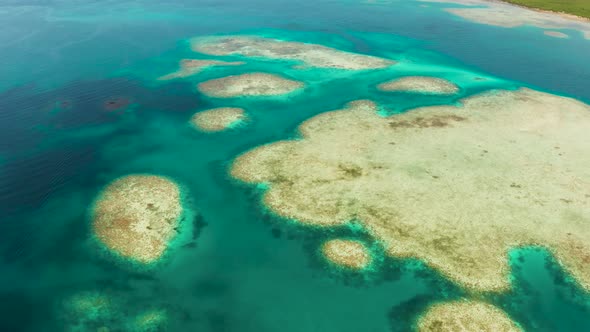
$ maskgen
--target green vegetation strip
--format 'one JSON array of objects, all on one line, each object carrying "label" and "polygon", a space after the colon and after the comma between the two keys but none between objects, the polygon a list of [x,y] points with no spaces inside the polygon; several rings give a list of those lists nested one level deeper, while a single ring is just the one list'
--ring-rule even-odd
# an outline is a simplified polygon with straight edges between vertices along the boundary
[{"label": "green vegetation strip", "polygon": [[590,0],[570,0],[566,1],[560,0],[504,0],[507,2],[518,5],[545,10],[555,11],[556,12],[562,12],[579,16],[581,17],[590,18]]}]

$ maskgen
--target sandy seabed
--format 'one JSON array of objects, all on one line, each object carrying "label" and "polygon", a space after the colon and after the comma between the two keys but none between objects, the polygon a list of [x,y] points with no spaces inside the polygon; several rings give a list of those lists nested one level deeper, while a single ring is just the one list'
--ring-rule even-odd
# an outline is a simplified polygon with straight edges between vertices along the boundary
[{"label": "sandy seabed", "polygon": [[[56,314],[60,316],[65,331],[78,332],[96,331],[98,332],[121,331],[138,332],[159,331],[163,331],[168,320],[168,315],[166,310],[159,308],[141,309],[125,307],[130,303],[121,302],[121,297],[99,291],[84,291],[69,296],[58,303],[58,311]],[[139,303],[139,305],[146,305],[146,303]]]},{"label": "sandy seabed", "polygon": [[501,291],[510,288],[507,251],[518,246],[540,245],[550,249],[558,260],[586,289],[590,289],[590,182],[590,152],[588,145],[590,122],[590,106],[574,100],[527,89],[515,91],[494,91],[464,99],[461,107],[448,106],[426,107],[387,117],[378,116],[376,105],[370,101],[352,102],[345,109],[320,114],[299,126],[303,139],[272,143],[247,152],[236,159],[230,172],[235,178],[252,183],[266,183],[270,186],[263,198],[264,203],[281,216],[316,225],[338,225],[356,218],[384,244],[387,253],[392,256],[418,258],[470,291]]},{"label": "sandy seabed", "polygon": [[165,311],[160,309],[153,309],[140,314],[134,319],[132,331],[143,332],[153,331],[155,332],[165,330],[164,326],[168,318]]},{"label": "sandy seabed", "polygon": [[158,80],[170,80],[179,78],[183,78],[198,74],[205,69],[210,67],[221,66],[237,66],[244,65],[246,62],[239,61],[227,62],[229,61],[213,60],[187,59],[183,59],[180,63],[180,68],[176,71],[166,75],[159,77]]}]

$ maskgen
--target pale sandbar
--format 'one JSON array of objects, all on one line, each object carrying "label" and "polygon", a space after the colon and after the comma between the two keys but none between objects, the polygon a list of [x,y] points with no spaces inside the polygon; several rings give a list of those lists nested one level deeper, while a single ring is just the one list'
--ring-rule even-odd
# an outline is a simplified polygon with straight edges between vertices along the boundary
[{"label": "pale sandbar", "polygon": [[456,301],[436,304],[430,307],[420,318],[417,325],[419,332],[522,332],[522,329],[515,323],[510,318],[504,311],[490,304],[483,302],[467,300]]},{"label": "pale sandbar", "polygon": [[458,86],[447,80],[440,78],[424,76],[409,76],[396,79],[379,84],[377,88],[382,91],[401,91],[418,93],[446,95],[458,93],[459,89]]},{"label": "pale sandbar", "polygon": [[248,74],[236,75],[211,80],[198,84],[198,90],[209,97],[224,98],[252,96],[276,96],[290,93],[302,88],[304,84],[298,81],[288,79],[277,75],[265,73],[246,73]]},{"label": "pale sandbar", "polygon": [[359,241],[338,239],[334,239],[325,242],[322,246],[322,252],[325,258],[333,263],[349,269],[362,269],[368,266],[372,260],[369,252],[365,245]]},{"label": "pale sandbar", "polygon": [[299,126],[302,139],[268,144],[241,155],[234,163],[230,173],[236,178],[251,183],[265,183],[269,187],[263,198],[264,203],[279,215],[304,223],[323,226],[340,225],[353,219],[358,220],[384,244],[387,254],[397,257],[410,257],[422,260],[455,282],[472,291],[501,291],[510,289],[508,251],[517,246],[540,245],[552,251],[559,261],[583,287],[590,290],[590,181],[590,151],[587,138],[590,125],[590,106],[575,100],[527,89],[514,91],[495,91],[464,99],[461,107],[448,106],[426,107],[387,117],[378,116],[377,107],[372,101],[351,102],[345,109],[320,114]]},{"label": "pale sandbar", "polygon": [[230,62],[226,61],[216,60],[189,59],[188,59],[183,59],[180,63],[179,70],[163,76],[159,77],[158,80],[168,80],[188,77],[199,73],[205,69],[216,66],[237,66],[245,64],[245,62],[239,61]]},{"label": "pale sandbar", "polygon": [[191,123],[198,129],[205,132],[216,132],[225,130],[234,126],[248,119],[248,117],[243,108],[225,107],[208,110],[196,113],[191,119]]},{"label": "pale sandbar", "polygon": [[108,185],[95,203],[93,214],[94,214],[93,229],[96,236],[106,247],[124,257],[143,263],[150,263],[159,259],[164,253],[168,246],[170,240],[176,235],[176,231],[182,211],[181,202],[181,194],[178,186],[168,178],[150,175],[130,175],[121,178]]},{"label": "pale sandbar", "polygon": [[544,31],[544,34],[551,37],[566,39],[570,37],[566,34],[561,32],[555,31]]},{"label": "pale sandbar", "polygon": [[[347,70],[364,70],[385,68],[395,64],[392,60],[361,54],[343,51],[321,45],[252,36],[220,36],[218,37],[196,38],[192,40],[192,47],[195,51],[211,55],[238,55],[249,57],[290,60],[299,62],[309,67],[342,69]],[[298,65],[296,68],[305,68]]]}]

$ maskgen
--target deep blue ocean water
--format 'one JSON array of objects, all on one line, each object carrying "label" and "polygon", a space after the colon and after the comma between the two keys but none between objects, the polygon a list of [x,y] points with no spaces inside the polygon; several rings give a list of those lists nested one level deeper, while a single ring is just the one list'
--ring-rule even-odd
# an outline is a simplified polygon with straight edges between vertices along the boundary
[{"label": "deep blue ocean water", "polygon": [[[391,114],[418,106],[456,103],[460,98],[492,88],[512,89],[525,86],[590,101],[590,42],[574,32],[571,39],[550,38],[534,27],[506,29],[467,22],[441,10],[445,5],[403,1],[375,5],[351,1],[88,1],[59,0],[15,1],[0,0],[0,211],[0,331],[96,331],[105,325],[111,331],[129,331],[133,318],[149,309],[163,309],[168,315],[167,331],[410,331],[419,314],[432,302],[458,298],[466,292],[418,262],[386,258],[374,271],[355,273],[338,270],[325,263],[317,251],[323,240],[352,235],[350,229],[314,230],[269,214],[259,202],[260,190],[234,182],[227,174],[228,165],[239,154],[261,144],[297,136],[296,125],[319,113],[341,107],[351,100],[367,98],[377,101]],[[164,262],[149,270],[113,257],[92,239],[88,209],[97,195],[112,180],[131,173],[152,173],[167,176],[182,184],[190,198],[187,204],[201,215],[191,222],[190,233],[178,237]],[[181,58],[207,58],[190,51],[187,40],[195,36],[238,33],[263,35],[316,43],[345,50],[396,59],[401,62],[390,69],[368,73],[344,74],[326,70],[295,71],[286,62],[249,60],[247,66],[214,68],[184,80],[162,82],[155,79],[176,69]],[[545,251],[525,248],[511,253],[514,291],[488,297],[528,331],[590,331],[590,296],[576,287]],[[260,70],[286,75],[307,82],[306,89],[290,98],[236,98],[225,101],[203,97],[194,89],[198,82],[227,75]],[[451,79],[463,87],[459,96],[441,97],[378,93],[374,86],[383,80],[422,72]],[[201,134],[186,124],[194,112],[218,106],[244,106],[253,120],[247,127],[218,134]],[[102,318],[79,317],[64,309],[64,302],[74,294],[98,292],[112,298],[114,310]],[[105,111],[110,104],[124,101],[120,111]],[[374,240],[364,234],[353,234],[372,245]],[[474,82],[473,77],[488,77],[487,81]]]}]

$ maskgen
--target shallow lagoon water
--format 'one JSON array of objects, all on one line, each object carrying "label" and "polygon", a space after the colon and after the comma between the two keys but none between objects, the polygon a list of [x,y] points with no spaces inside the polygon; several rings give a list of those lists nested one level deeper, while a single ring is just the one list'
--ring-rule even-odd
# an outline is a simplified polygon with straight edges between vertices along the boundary
[{"label": "shallow lagoon water", "polygon": [[[95,331],[104,324],[112,331],[127,331],[135,316],[151,309],[164,309],[168,315],[168,330],[239,331],[410,331],[419,314],[432,302],[461,297],[465,292],[418,262],[386,258],[365,274],[337,270],[322,259],[318,250],[324,240],[351,235],[354,230],[343,228],[329,231],[310,228],[271,215],[259,202],[260,190],[230,180],[226,169],[236,156],[258,145],[296,136],[296,125],[317,114],[342,107],[348,101],[365,98],[378,101],[387,115],[419,106],[456,103],[460,98],[492,88],[514,89],[522,85],[590,101],[590,67],[584,54],[590,54],[590,42],[579,37],[563,40],[544,36],[541,29],[531,27],[507,29],[474,24],[440,11],[446,5],[403,2],[373,5],[347,1],[292,2],[280,1],[212,1],[193,4],[182,1],[161,1],[154,5],[122,0],[82,5],[64,0],[0,3],[0,15],[11,28],[0,35],[0,128],[0,231],[1,331],[66,331],[79,320],[65,311],[63,302],[75,293],[99,291],[117,302],[115,313],[81,330]],[[92,237],[88,210],[97,194],[113,179],[132,173],[153,173],[167,176],[182,184],[191,199],[187,204],[202,216],[190,221],[163,262],[149,269],[121,260],[104,250]],[[213,68],[181,81],[159,82],[156,77],[175,71],[181,58],[208,58],[190,51],[188,38],[213,34],[251,34],[317,43],[336,48],[395,59],[400,63],[386,70],[352,73],[316,69],[294,70],[290,62],[249,60],[246,66]],[[590,297],[570,282],[567,276],[541,251],[519,250],[511,256],[515,289],[507,294],[489,296],[491,300],[529,331],[578,331],[590,328]],[[303,91],[288,97],[214,99],[197,94],[196,84],[207,79],[255,71],[279,73],[308,83]],[[378,92],[375,85],[404,75],[434,75],[452,80],[462,88],[459,95],[447,97]],[[224,106],[244,107],[253,120],[247,126],[216,134],[197,133],[187,122],[195,111]],[[120,111],[105,112],[105,103],[114,98],[129,98],[129,105]],[[354,236],[373,246],[379,257],[379,246],[367,235]]]}]

